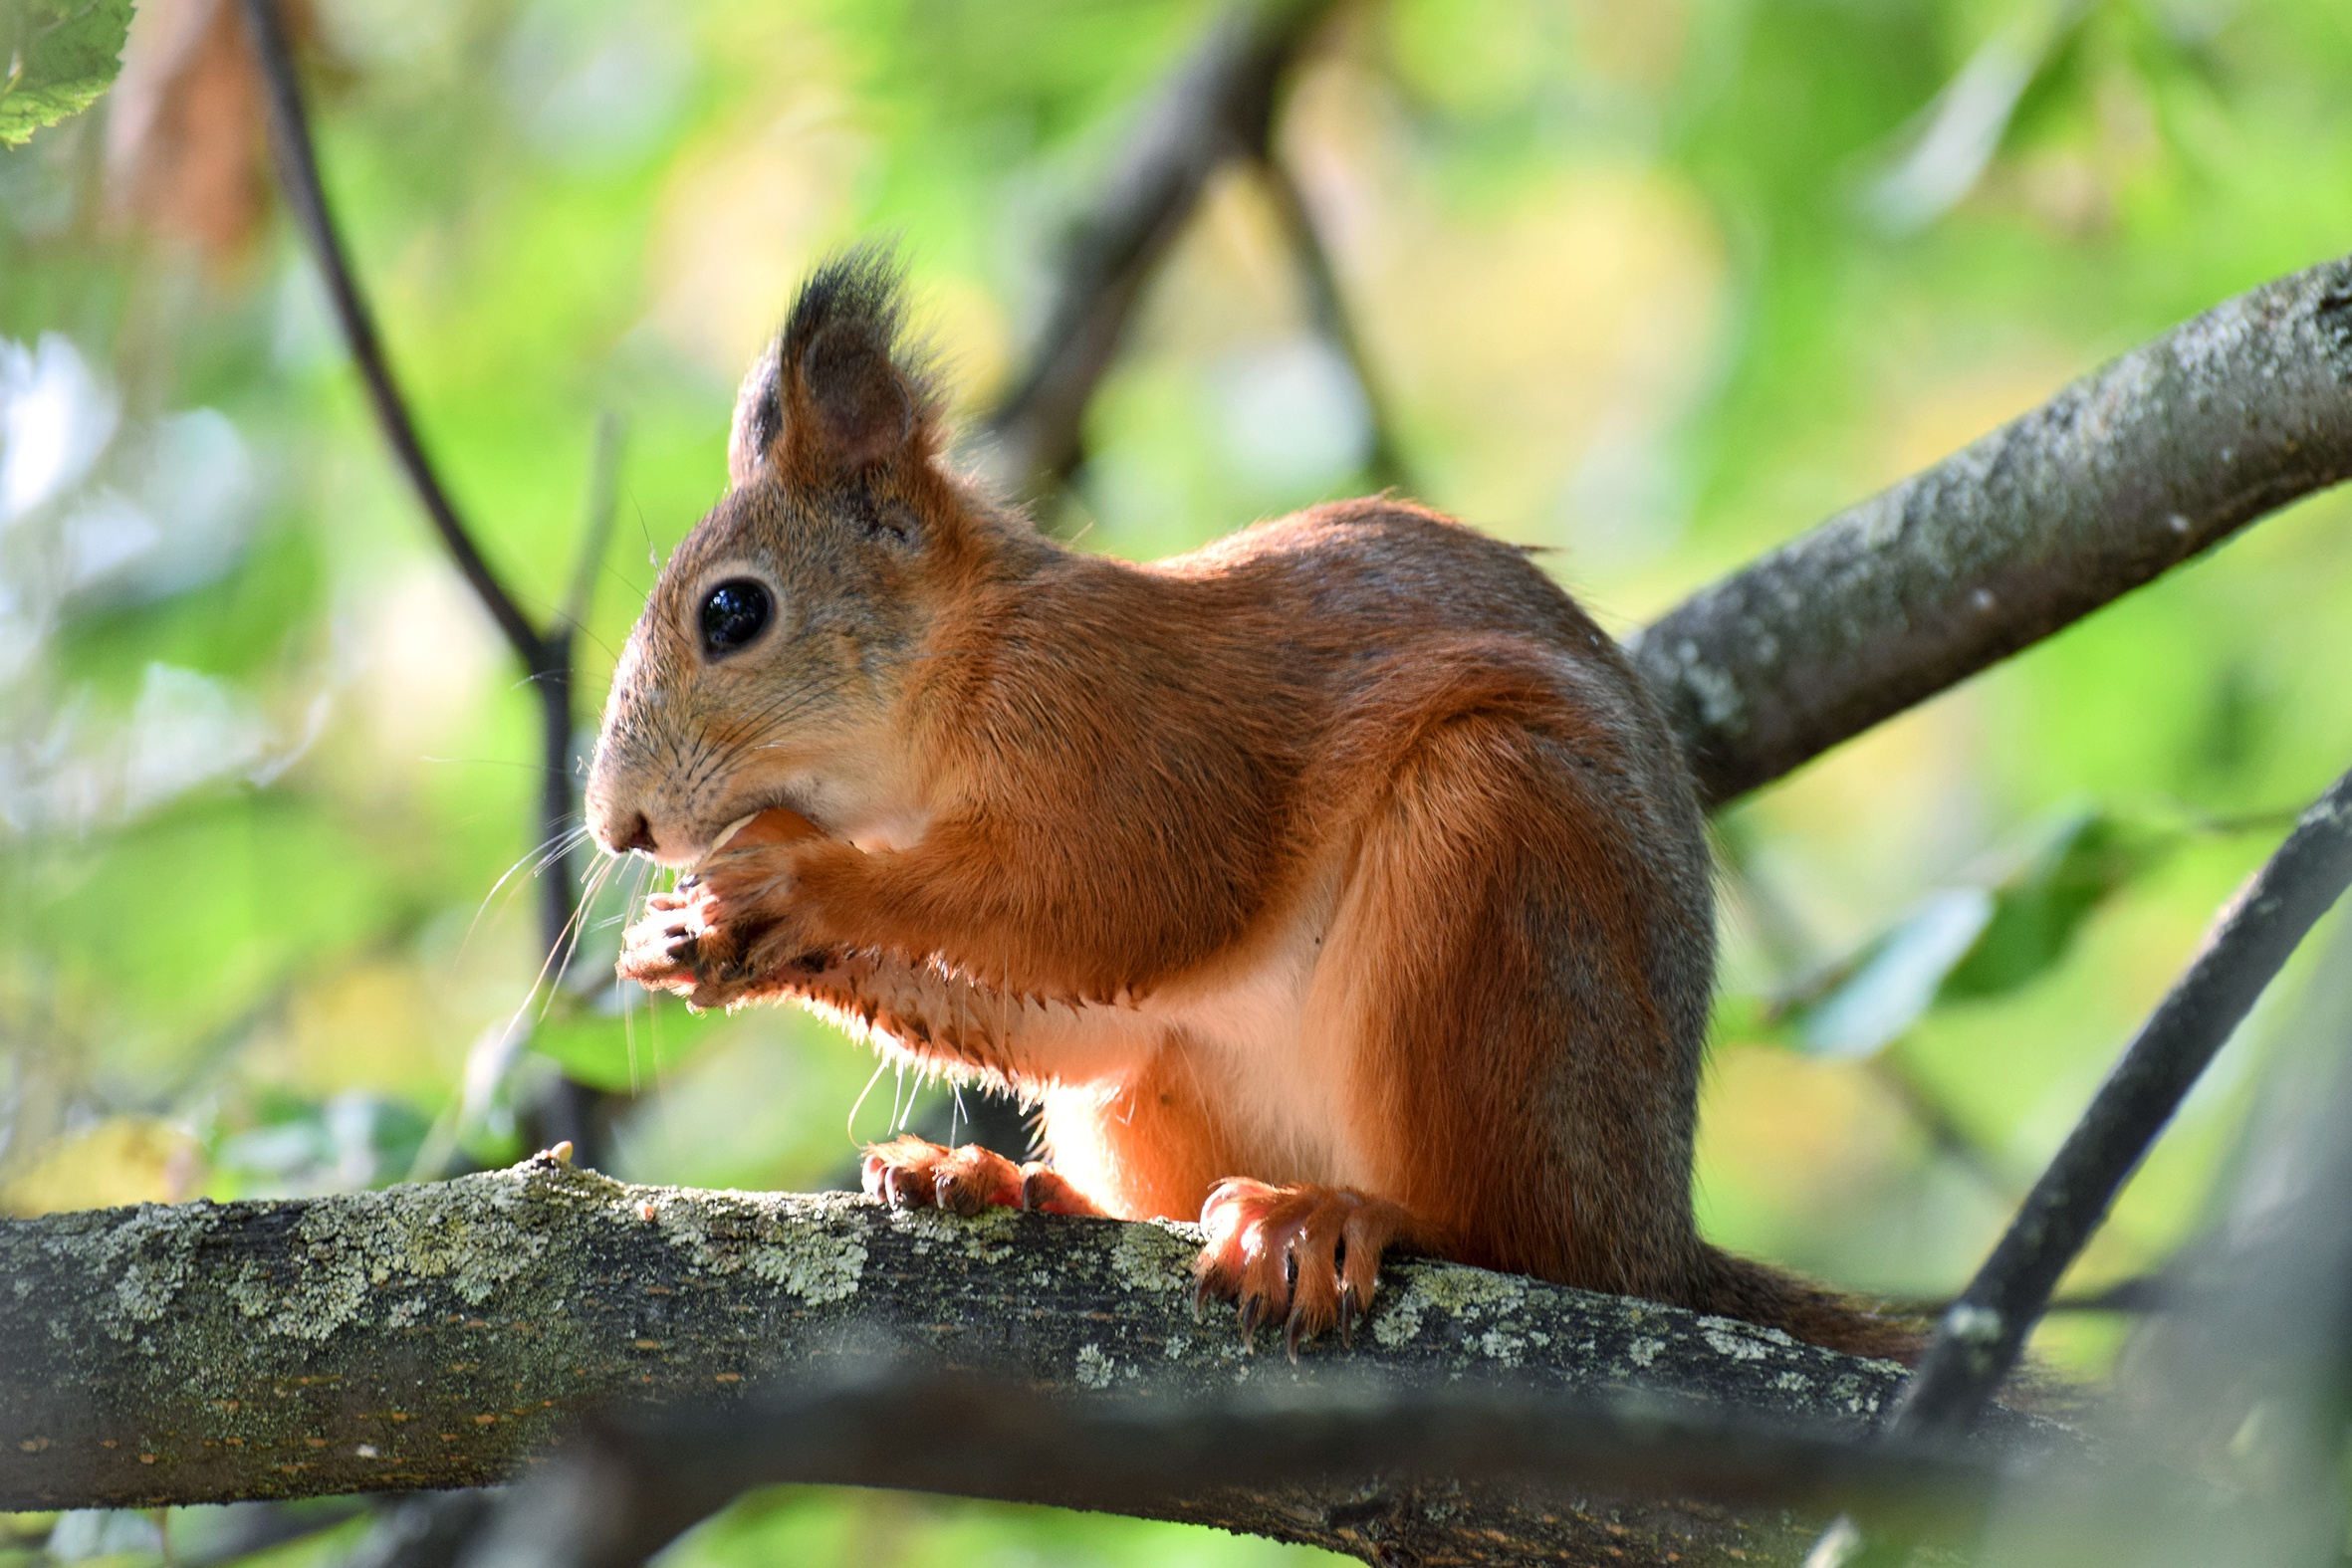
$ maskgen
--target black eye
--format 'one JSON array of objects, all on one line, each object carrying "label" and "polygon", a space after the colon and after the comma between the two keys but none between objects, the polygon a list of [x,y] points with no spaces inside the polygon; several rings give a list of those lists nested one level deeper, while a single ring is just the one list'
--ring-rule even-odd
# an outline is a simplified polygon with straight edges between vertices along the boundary
[{"label": "black eye", "polygon": [[699,612],[699,621],[705,652],[714,657],[736,651],[756,639],[772,619],[773,601],[765,586],[751,579],[731,579],[714,586],[703,599]]}]

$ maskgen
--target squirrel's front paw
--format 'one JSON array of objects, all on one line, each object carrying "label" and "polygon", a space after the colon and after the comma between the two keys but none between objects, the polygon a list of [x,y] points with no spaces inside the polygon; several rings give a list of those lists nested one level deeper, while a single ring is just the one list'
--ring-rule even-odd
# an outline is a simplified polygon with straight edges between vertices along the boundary
[{"label": "squirrel's front paw", "polygon": [[645,916],[625,931],[617,973],[648,988],[686,995],[695,1006],[724,1005],[718,994],[739,966],[733,934],[724,924],[712,921],[709,901],[696,890],[654,894],[647,899]]},{"label": "squirrel's front paw", "polygon": [[894,1208],[939,1207],[969,1219],[991,1205],[1063,1215],[1097,1215],[1100,1211],[1042,1161],[1020,1165],[978,1144],[948,1149],[909,1134],[868,1148],[862,1163],[862,1186],[867,1195],[884,1199]]},{"label": "squirrel's front paw", "polygon": [[817,948],[803,933],[790,899],[796,881],[790,859],[773,845],[756,844],[715,854],[672,891],[648,897],[645,916],[626,931],[617,970],[622,978],[685,996],[692,1008],[723,1008],[746,999],[788,966],[805,965]]}]

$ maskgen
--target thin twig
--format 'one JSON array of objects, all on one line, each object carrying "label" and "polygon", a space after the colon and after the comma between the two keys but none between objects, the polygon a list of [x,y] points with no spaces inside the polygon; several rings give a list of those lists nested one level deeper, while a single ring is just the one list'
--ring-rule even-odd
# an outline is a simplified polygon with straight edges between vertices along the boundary
[{"label": "thin twig", "polygon": [[1927,1137],[1932,1148],[1963,1167],[2003,1204],[2014,1197],[2014,1183],[1997,1159],[1953,1113],[1938,1094],[1890,1047],[1867,1059],[1870,1075],[1898,1099],[1899,1103]]},{"label": "thin twig", "polygon": [[328,286],[333,306],[385,437],[448,552],[518,657],[535,674],[542,660],[542,636],[490,567],[455,509],[426,454],[389,367],[369,309],[351,268],[323,189],[305,108],[274,0],[242,0],[243,11],[268,92],[273,149],[286,195]]},{"label": "thin twig", "polygon": [[1891,1437],[1937,1436],[1967,1429],[2011,1369],[2060,1276],[2103,1220],[2116,1195],[2201,1074],[2311,927],[2352,881],[2352,773],[2347,773],[2303,814],[2292,833],[2224,914],[2208,943],[2143,1025],[1962,1297],[1947,1314],[1887,1424]]},{"label": "thin twig", "polygon": [[[2082,1294],[2053,1296],[2044,1308],[2044,1316],[2079,1313],[2147,1314],[2175,1310],[2183,1291],[2169,1271],[2125,1277],[2101,1288]],[[1896,1299],[1884,1308],[1892,1315],[1915,1318],[1938,1317],[1957,1304],[1958,1297],[1940,1297],[1929,1299]]]},{"label": "thin twig", "polygon": [[576,631],[586,623],[617,514],[620,462],[626,434],[626,419],[609,408],[598,415],[594,431],[589,481],[584,508],[582,537],[570,586],[563,602],[560,623]]},{"label": "thin twig", "polygon": [[1335,270],[1307,202],[1283,159],[1270,146],[1262,150],[1255,163],[1292,247],[1316,331],[1345,358],[1364,402],[1370,439],[1363,470],[1375,489],[1411,490],[1411,477],[1396,440],[1394,422],[1381,385],[1347,307]]},{"label": "thin twig", "polygon": [[[569,957],[576,949],[571,928],[579,904],[568,839],[575,812],[573,761],[575,656],[578,634],[586,620],[617,511],[618,472],[626,423],[609,409],[597,416],[580,545],[561,613],[542,640],[542,657],[533,682],[542,706],[544,773],[541,808],[541,843],[551,845],[549,863],[540,870],[542,943],[550,955],[547,985],[560,989]],[[580,1148],[585,1125],[565,1125],[544,1130],[548,1143],[571,1139]]]},{"label": "thin twig", "polygon": [[993,480],[1010,493],[1030,496],[1065,480],[1081,461],[1081,420],[1094,389],[1114,358],[1144,285],[1193,210],[1211,174],[1231,157],[1259,155],[1267,144],[1278,87],[1301,46],[1335,0],[1237,0],[1144,113],[1089,208],[1071,227],[1060,259],[1055,295],[1029,363],[985,422]]},{"label": "thin twig", "polygon": [[[572,777],[574,633],[611,527],[619,434],[609,415],[599,425],[582,566],[576,570],[564,616],[545,631],[537,628],[487,562],[425,453],[341,239],[320,177],[315,145],[287,42],[273,0],[241,0],[268,94],[273,151],[289,204],[327,283],[335,312],[387,443],[456,565],[526,670],[541,710],[542,786],[538,841],[560,844],[574,813]],[[535,1132],[544,1142],[571,1141],[587,1161],[601,1158],[594,1116],[597,1091],[562,1078],[539,1109]],[[577,904],[567,856],[559,853],[557,865],[541,878],[541,938],[550,955],[561,953]]]}]

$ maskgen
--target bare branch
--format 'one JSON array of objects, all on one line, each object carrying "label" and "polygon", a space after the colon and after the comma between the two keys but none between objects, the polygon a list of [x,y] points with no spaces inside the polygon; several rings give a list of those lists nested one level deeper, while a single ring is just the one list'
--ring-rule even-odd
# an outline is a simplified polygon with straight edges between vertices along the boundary
[{"label": "bare branch", "polygon": [[[574,800],[572,770],[574,641],[612,523],[619,447],[618,421],[608,414],[599,421],[582,554],[562,614],[545,632],[536,627],[488,563],[452,502],[423,448],[338,232],[321,180],[306,111],[274,0],[241,0],[268,94],[272,140],[282,188],[327,283],[333,306],[382,432],[452,560],[528,673],[541,710],[542,790],[537,824],[541,849],[555,858],[541,877],[541,939],[555,963],[567,944],[576,903],[566,836],[571,831]],[[561,1078],[533,1110],[534,1130],[547,1141],[570,1140],[591,1159],[602,1149],[598,1090]]]},{"label": "bare branch", "polygon": [[1315,330],[1345,358],[1362,397],[1371,439],[1364,468],[1375,489],[1410,489],[1410,475],[1395,437],[1394,422],[1381,384],[1355,328],[1332,263],[1305,198],[1283,160],[1269,147],[1256,163],[1294,254]]},{"label": "bare branch", "polygon": [[268,92],[272,142],[282,186],[328,286],[331,300],[386,440],[455,563],[524,665],[536,673],[542,663],[541,634],[493,572],[452,504],[425,452],[388,364],[370,311],[350,266],[323,189],[308,120],[275,0],[242,0],[244,15]]},{"label": "bare branch", "polygon": [[2013,1366],[2060,1275],[2103,1220],[2115,1196],[2201,1074],[2314,923],[2352,882],[2352,773],[2346,774],[2304,813],[2288,838],[2225,912],[2207,944],[2134,1038],[1967,1290],[1941,1320],[1935,1338],[1887,1425],[1891,1437],[1935,1436],[1966,1429]]},{"label": "bare branch", "polygon": [[1189,217],[1210,175],[1230,157],[1260,157],[1266,149],[1278,86],[1296,53],[1335,0],[1238,0],[1147,110],[1089,210],[1074,223],[1065,242],[1054,298],[1030,362],[984,424],[994,450],[985,455],[992,481],[1007,494],[1030,494],[1066,478],[1079,461],[1081,419],[1092,392],[1118,350],[1130,314],[1155,266]]},{"label": "bare branch", "polygon": [[582,536],[575,560],[573,576],[557,621],[569,633],[576,633],[587,620],[617,514],[620,461],[626,435],[626,419],[608,409],[599,414],[594,430],[588,487],[584,505]]},{"label": "bare branch", "polygon": [[2352,475],[2352,259],[2327,263],[2233,299],[2066,388],[2047,404],[1704,590],[1629,641],[1628,650],[1660,696],[1711,806],[1752,789],[2069,623],[2215,545],[2259,516]]},{"label": "bare branch", "polygon": [[[1430,1261],[1392,1265],[1355,1350],[1310,1343],[1294,1367],[1279,1354],[1245,1355],[1230,1307],[1196,1323],[1190,1305],[1193,1229],[991,1212],[977,1220],[888,1211],[861,1198],[765,1196],[625,1186],[546,1156],[504,1172],[323,1200],[95,1211],[0,1224],[0,1509],[125,1505],[482,1484],[509,1476],[593,1409],[621,1419],[782,1398],[878,1354],[1005,1379],[1055,1397],[1168,1404],[1247,1387],[1307,1398],[1370,1374],[1409,1394],[1503,1377],[1527,1398],[1611,1406],[1636,1397],[1673,1422],[1706,1415],[1858,1442],[1902,1377],[1897,1365],[1843,1357],[1751,1325]],[[1773,1508],[1739,1510],[1648,1494],[1528,1501],[1508,1488],[1446,1510],[1436,1489],[1305,1483],[1281,1491],[1226,1491],[1185,1502],[1184,1517],[1350,1548],[1381,1520],[1473,1544],[1490,1528],[1527,1541],[1620,1543],[1634,1562],[1712,1542],[1764,1555],[1801,1545],[1809,1521]],[[2000,1410],[1982,1435],[1998,1446],[2052,1429]]]}]

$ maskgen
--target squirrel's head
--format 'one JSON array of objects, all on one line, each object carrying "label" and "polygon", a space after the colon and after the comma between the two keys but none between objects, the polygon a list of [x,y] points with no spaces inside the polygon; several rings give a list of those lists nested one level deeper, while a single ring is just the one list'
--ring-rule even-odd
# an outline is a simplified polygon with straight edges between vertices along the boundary
[{"label": "squirrel's head", "polygon": [[673,866],[694,861],[730,822],[770,806],[789,806],[839,837],[894,836],[914,808],[896,710],[918,651],[991,511],[941,463],[939,403],[926,377],[901,346],[898,273],[886,253],[865,248],[825,264],[805,285],[781,334],[754,363],[740,390],[728,450],[730,490],[672,554],[618,661],[587,791],[588,824],[607,851],[638,850]]}]

